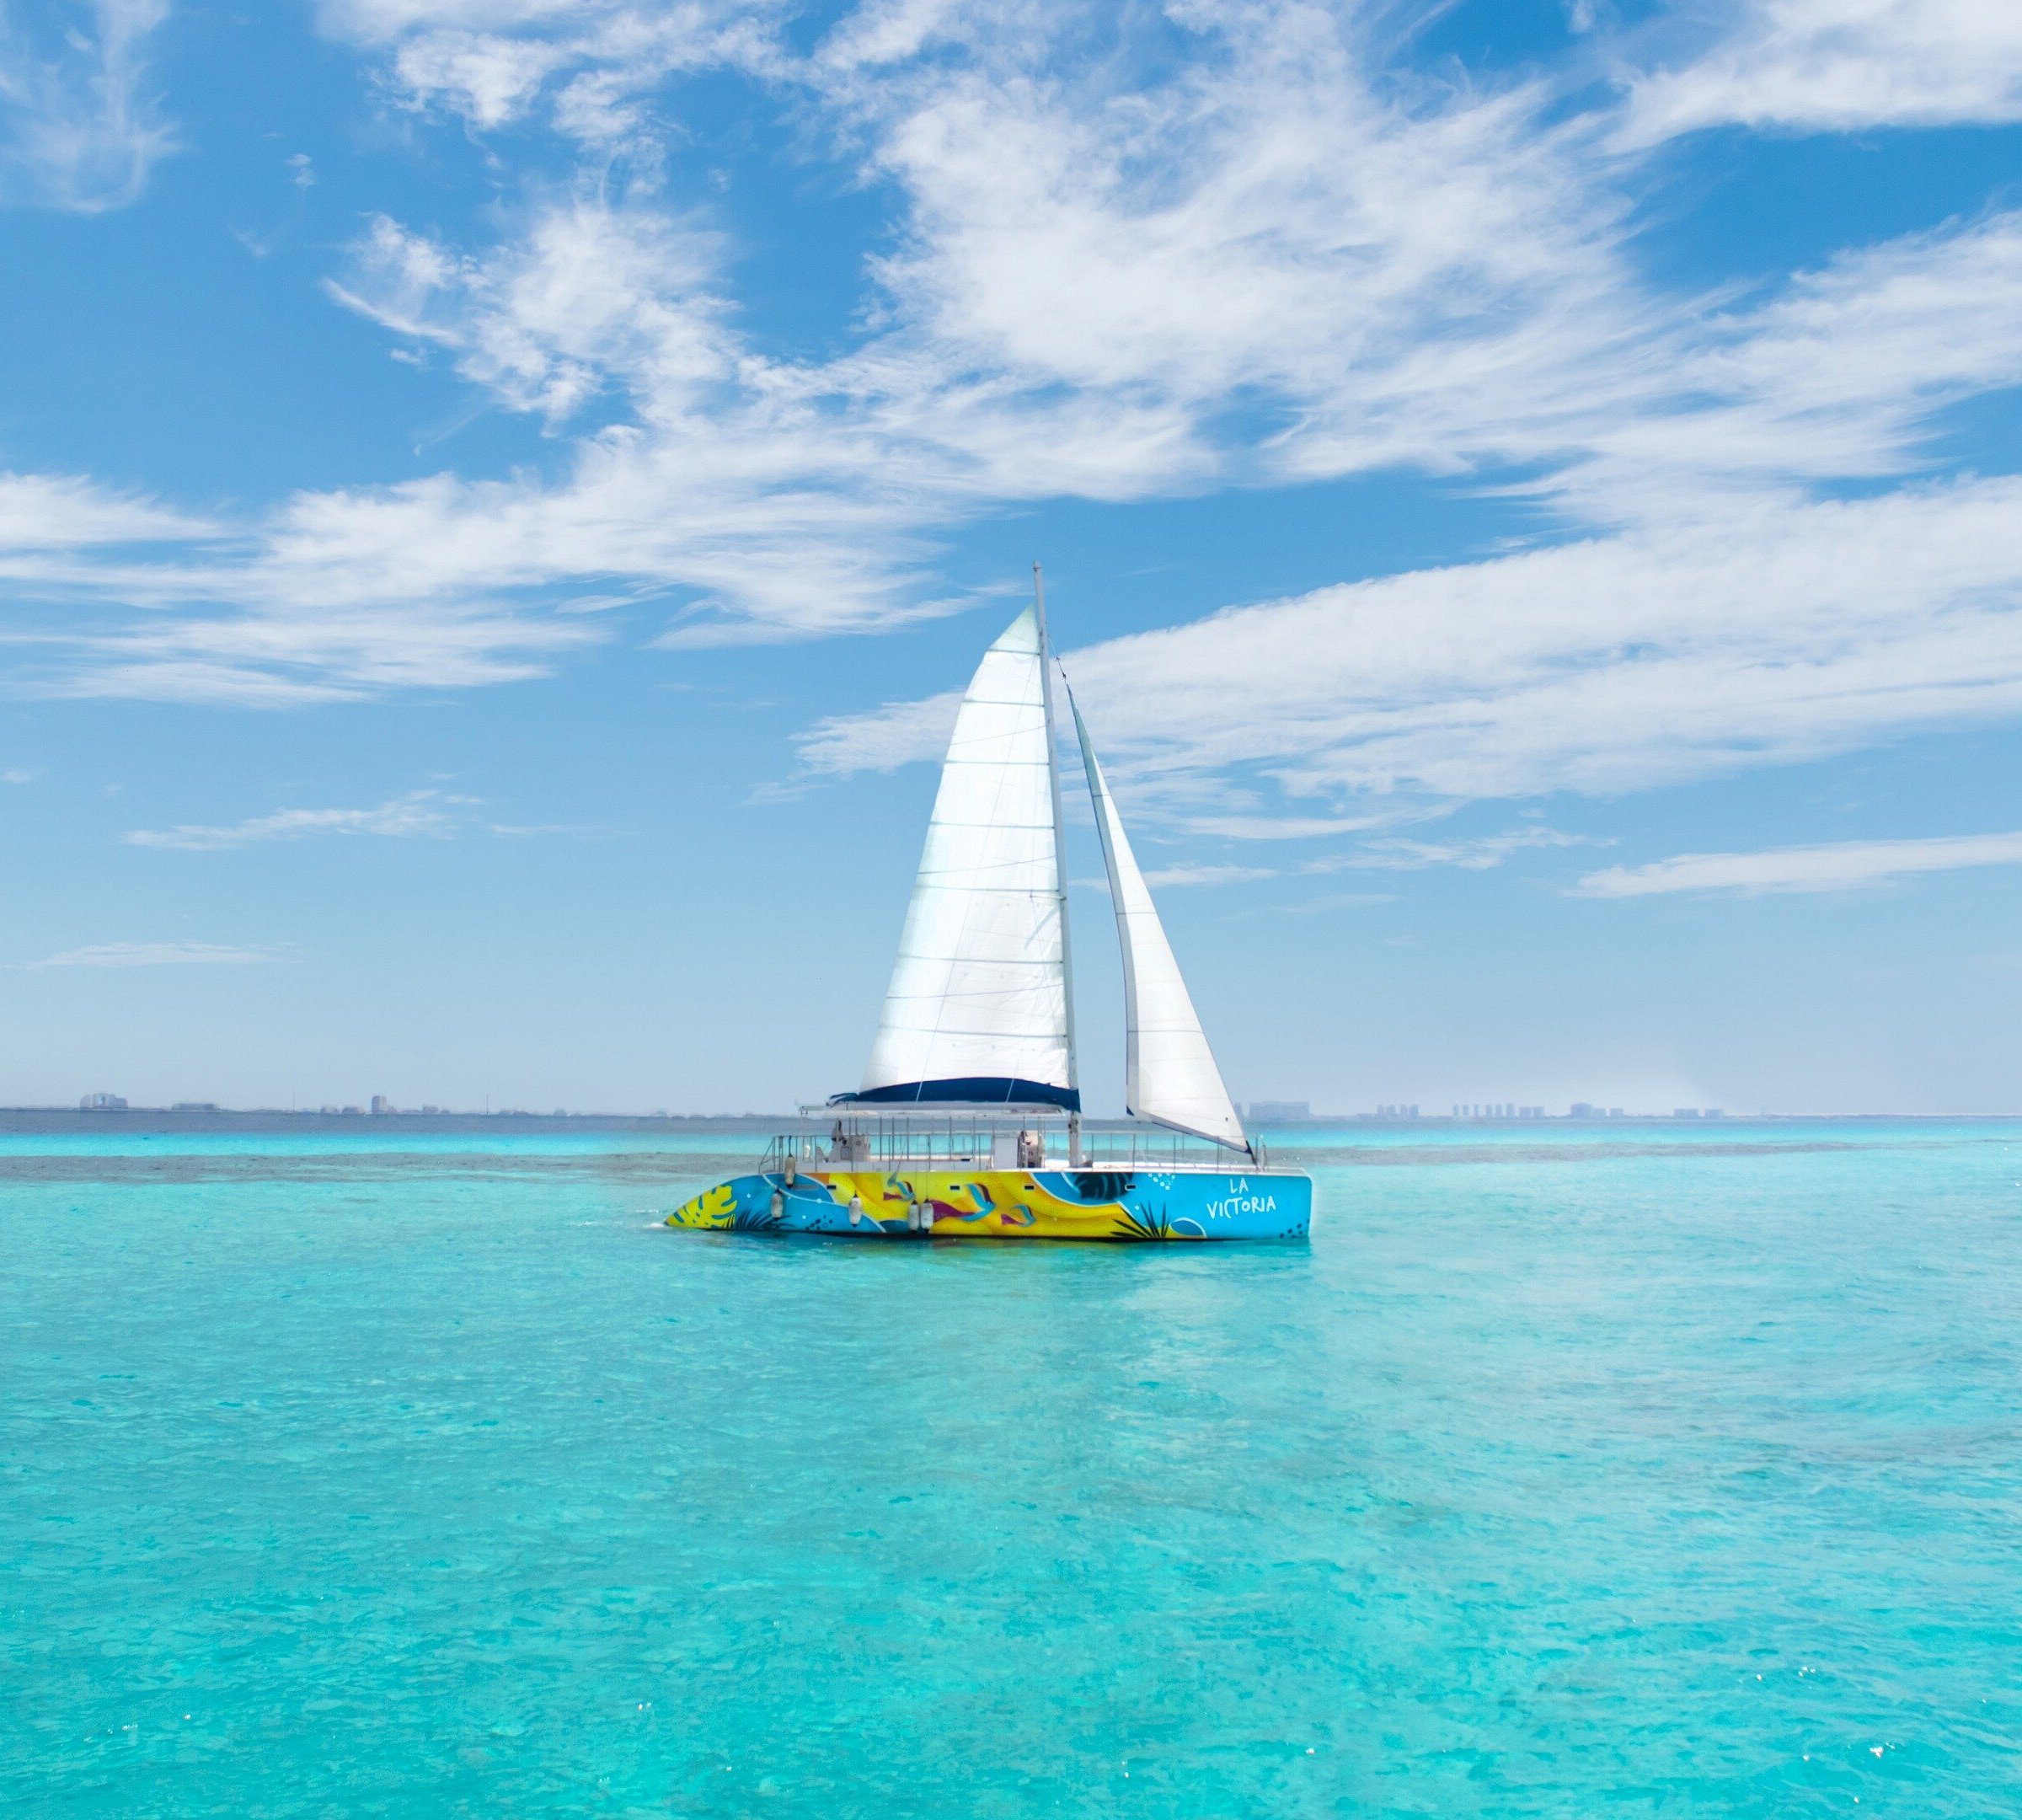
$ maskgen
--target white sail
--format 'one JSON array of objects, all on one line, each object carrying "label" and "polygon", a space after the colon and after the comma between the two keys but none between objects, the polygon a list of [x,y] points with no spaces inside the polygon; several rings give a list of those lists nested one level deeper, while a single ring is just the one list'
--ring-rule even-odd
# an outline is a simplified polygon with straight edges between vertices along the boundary
[{"label": "white sail", "polygon": [[1240,1150],[1249,1148],[1101,771],[1077,706],[1074,720],[1105,855],[1122,952],[1127,1041],[1126,1107],[1132,1115]]},{"label": "white sail", "polygon": [[1050,695],[1041,620],[1026,609],[987,652],[964,698],[949,746],[892,977],[859,1101],[1041,1101],[1078,1110],[1067,980],[1066,937]]}]

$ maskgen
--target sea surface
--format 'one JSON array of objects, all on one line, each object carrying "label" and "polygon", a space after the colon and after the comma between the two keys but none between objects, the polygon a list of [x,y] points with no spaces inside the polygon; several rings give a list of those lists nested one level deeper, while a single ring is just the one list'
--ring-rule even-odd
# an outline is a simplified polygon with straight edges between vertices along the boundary
[{"label": "sea surface", "polygon": [[11,1137],[0,1150],[0,1812],[11,1816],[2008,1816],[2022,1802],[2022,1125],[1828,1122],[1285,1132],[1276,1154],[1317,1176],[1310,1246],[1110,1248],[745,1238],[662,1230],[656,1217],[750,1156],[744,1139]]}]

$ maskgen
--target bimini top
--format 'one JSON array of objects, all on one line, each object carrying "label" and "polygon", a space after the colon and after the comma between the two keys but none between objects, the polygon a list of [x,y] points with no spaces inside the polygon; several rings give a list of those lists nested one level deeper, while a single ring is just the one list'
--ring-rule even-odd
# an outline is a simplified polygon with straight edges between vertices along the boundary
[{"label": "bimini top", "polygon": [[[985,656],[958,713],[876,1037],[861,1088],[831,1105],[1049,1106],[1078,1113],[1069,945],[1062,856],[1062,811],[1042,587]],[[1128,1052],[1126,1105],[1131,1115],[1243,1151],[1249,1148],[1078,712],[1074,718],[1109,875],[1124,961]]]},{"label": "bimini top", "polygon": [[827,1102],[832,1105],[945,1105],[983,1106],[1035,1110],[1051,1108],[1073,1112],[1081,1110],[1078,1089],[1008,1077],[978,1076],[907,1083],[835,1095]]}]

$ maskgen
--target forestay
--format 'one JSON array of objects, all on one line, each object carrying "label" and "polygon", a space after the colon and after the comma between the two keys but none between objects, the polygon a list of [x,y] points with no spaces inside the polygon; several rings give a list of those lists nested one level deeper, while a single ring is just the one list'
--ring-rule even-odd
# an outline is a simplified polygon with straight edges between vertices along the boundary
[{"label": "forestay", "polygon": [[1069,698],[1104,852],[1122,953],[1126,1016],[1126,1107],[1132,1115],[1240,1150],[1249,1147],[1212,1054],[1141,870],[1137,865],[1078,710]]},{"label": "forestay", "polygon": [[1040,622],[1028,608],[986,653],[959,710],[875,1045],[857,1101],[917,1103],[948,1101],[1050,1104],[1078,1111],[1070,1036],[1064,910],[1050,705]]}]

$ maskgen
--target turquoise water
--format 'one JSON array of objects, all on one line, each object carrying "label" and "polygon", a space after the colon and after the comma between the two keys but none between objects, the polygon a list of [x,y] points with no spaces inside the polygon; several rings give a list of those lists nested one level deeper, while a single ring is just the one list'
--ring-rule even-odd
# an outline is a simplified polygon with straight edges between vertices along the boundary
[{"label": "turquoise water", "polygon": [[13,1139],[0,1146],[4,1471],[0,1489],[0,1811],[35,1815],[1896,1815],[1923,1819],[2022,1813],[2022,1127],[1867,1125],[1315,1134],[1319,1207],[1311,1248],[1077,1249],[746,1239],[662,1231],[651,1220],[719,1170],[702,1149],[537,1139],[364,1150],[353,1140]]}]

